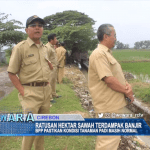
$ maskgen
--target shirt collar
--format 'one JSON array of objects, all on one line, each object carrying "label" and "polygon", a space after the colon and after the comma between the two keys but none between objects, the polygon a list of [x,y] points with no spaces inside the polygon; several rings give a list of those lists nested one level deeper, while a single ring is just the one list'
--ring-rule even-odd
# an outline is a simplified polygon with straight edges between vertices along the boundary
[{"label": "shirt collar", "polygon": [[[36,45],[34,41],[30,38],[28,36],[27,41],[30,47],[35,44]],[[40,40],[40,46],[44,45],[43,44]]]},{"label": "shirt collar", "polygon": [[100,48],[102,50],[108,52],[112,54],[112,50],[109,49],[109,48],[102,44],[98,44],[98,50]]},{"label": "shirt collar", "polygon": [[50,46],[54,49],[54,45],[52,45],[49,41]]}]

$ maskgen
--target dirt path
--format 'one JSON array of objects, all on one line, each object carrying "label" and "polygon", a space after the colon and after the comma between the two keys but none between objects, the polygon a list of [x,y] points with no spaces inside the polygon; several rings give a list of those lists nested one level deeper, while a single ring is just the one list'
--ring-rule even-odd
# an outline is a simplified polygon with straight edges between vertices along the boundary
[{"label": "dirt path", "polygon": [[10,93],[11,93],[14,88],[14,87],[11,82],[8,76],[7,70],[7,66],[2,66],[4,67],[0,67],[0,100]]}]

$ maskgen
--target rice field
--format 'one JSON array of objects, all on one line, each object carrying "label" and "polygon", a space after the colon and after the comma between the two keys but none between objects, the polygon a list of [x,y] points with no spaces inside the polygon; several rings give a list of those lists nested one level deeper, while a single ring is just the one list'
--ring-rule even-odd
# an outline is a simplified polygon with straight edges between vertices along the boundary
[{"label": "rice field", "polygon": [[113,54],[115,58],[119,61],[121,65],[123,70],[131,73],[135,75],[137,79],[133,79],[130,83],[132,85],[133,91],[136,97],[140,99],[144,102],[146,102],[150,103],[150,84],[150,50],[119,50],[115,51],[113,51]]},{"label": "rice field", "polygon": [[150,61],[150,50],[137,50],[131,49],[133,50],[127,49],[125,50],[113,50],[113,55],[117,60],[122,62],[123,61]]},{"label": "rice field", "polygon": [[148,75],[150,78],[150,50],[114,50],[113,52],[113,56],[119,61],[121,65],[123,70],[138,75],[142,74],[143,75]]},{"label": "rice field", "polygon": [[150,62],[134,62],[132,63],[120,63],[122,67],[122,69],[128,72],[130,72],[134,74],[139,75],[141,74],[146,75],[146,74],[150,75]]}]

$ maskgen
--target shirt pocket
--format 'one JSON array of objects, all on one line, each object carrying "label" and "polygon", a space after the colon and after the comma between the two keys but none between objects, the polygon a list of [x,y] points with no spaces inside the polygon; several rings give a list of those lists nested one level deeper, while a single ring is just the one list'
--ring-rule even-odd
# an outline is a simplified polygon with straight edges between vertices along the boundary
[{"label": "shirt pocket", "polygon": [[120,64],[113,58],[109,58],[110,66],[111,71],[114,77],[115,76],[117,75],[119,70],[120,70]]},{"label": "shirt pocket", "polygon": [[111,65],[115,65],[114,64],[118,62],[114,59],[112,58],[110,59],[109,57],[109,61]]},{"label": "shirt pocket", "polygon": [[29,72],[34,72],[36,70],[37,66],[37,60],[38,59],[29,57],[24,59],[23,60],[23,65],[22,66],[24,71],[28,73]]}]

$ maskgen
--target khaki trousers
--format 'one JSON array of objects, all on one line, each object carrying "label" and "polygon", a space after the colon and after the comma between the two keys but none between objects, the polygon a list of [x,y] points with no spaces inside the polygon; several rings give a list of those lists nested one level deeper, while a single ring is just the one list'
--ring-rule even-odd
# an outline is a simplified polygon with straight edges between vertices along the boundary
[{"label": "khaki trousers", "polygon": [[50,83],[52,91],[51,98],[49,99],[53,99],[53,98],[58,96],[56,93],[56,89],[57,75],[57,67],[54,67],[53,70],[50,75]]},{"label": "khaki trousers", "polygon": [[[97,136],[95,150],[117,150],[117,149],[119,145],[121,136]],[[125,114],[133,114],[128,108],[124,107],[120,109],[112,112],[107,112],[110,113]],[[96,114],[97,119],[98,118],[98,114]]]},{"label": "khaki trousers", "polygon": [[[48,86],[23,86],[24,88],[24,95],[23,97],[20,93],[18,94],[19,100],[22,106],[23,110],[25,114],[29,112],[32,112],[34,114],[49,114],[50,102],[50,85],[46,85]],[[44,136],[25,136],[23,137],[22,146],[22,150],[31,150],[32,144],[34,143],[35,150],[44,150]]]},{"label": "khaki trousers", "polygon": [[60,67],[62,68],[58,68],[58,74],[57,79],[59,84],[62,83],[62,79],[64,75],[64,67]]}]

